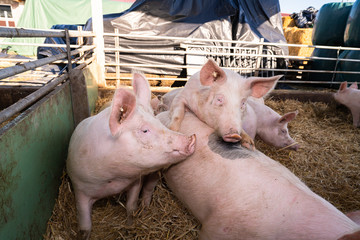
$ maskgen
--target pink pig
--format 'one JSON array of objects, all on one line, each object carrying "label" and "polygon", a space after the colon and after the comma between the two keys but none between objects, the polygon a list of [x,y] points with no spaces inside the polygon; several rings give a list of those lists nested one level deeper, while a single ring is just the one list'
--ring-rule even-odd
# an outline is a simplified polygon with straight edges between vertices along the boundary
[{"label": "pink pig", "polygon": [[358,87],[356,82],[354,82],[348,89],[347,86],[347,82],[345,81],[346,82],[342,82],[340,86],[338,91],[334,94],[334,98],[335,100],[349,108],[352,114],[353,118],[353,125],[356,127],[360,127],[360,90],[358,90]]},{"label": "pink pig", "polygon": [[280,148],[284,148],[290,146],[289,148],[295,150],[299,149],[299,145],[290,137],[287,126],[289,122],[295,118],[298,113],[298,111],[286,113],[284,116],[280,116],[279,114],[269,107],[264,104],[263,105],[263,101],[249,97],[247,103],[246,109],[243,120],[243,128],[248,135],[254,139],[256,134],[266,143],[274,146]]},{"label": "pink pig", "polygon": [[134,92],[124,89],[118,89],[114,95],[111,107],[106,108],[98,114],[82,121],[76,128],[70,140],[67,163],[67,170],[74,188],[81,237],[85,239],[89,238],[91,230],[91,211],[93,203],[99,199],[125,191],[127,192],[127,201],[126,206],[129,217],[137,206],[138,195],[142,185],[141,180],[142,176],[183,160],[194,152],[195,142],[195,135],[188,137],[183,134],[171,131],[155,118],[150,103],[151,92],[147,81],[140,73],[135,73],[133,77],[133,84]]},{"label": "pink pig", "polygon": [[195,114],[199,119],[203,121],[215,130],[218,135],[228,142],[237,142],[241,140],[245,146],[253,145],[253,140],[242,130],[242,116],[245,109],[246,99],[250,96],[257,97],[261,97],[273,89],[281,75],[267,78],[254,77],[248,78],[244,78],[235,72],[230,70],[220,68],[214,61],[209,60],[203,67],[188,80],[185,86],[175,97],[170,108],[171,121],[169,128],[176,131],[180,128],[181,122],[184,116],[186,107]]},{"label": "pink pig", "polygon": [[[297,111],[288,113],[283,116],[281,116],[272,109],[264,104],[263,98],[259,98],[249,97],[246,103],[246,109],[243,116],[242,122],[242,126],[246,133],[254,140],[256,134],[265,142],[270,145],[280,148],[291,146],[288,148],[295,150],[299,149],[299,144],[295,144],[295,142],[289,135],[287,126],[289,122],[295,118],[298,113]],[[183,89],[179,88],[169,92],[162,96],[161,100],[156,99],[158,105],[154,105],[155,112],[159,113],[168,110],[171,105],[174,98]]]},{"label": "pink pig", "polygon": [[[314,239],[318,240],[359,239],[360,233],[360,226],[324,199],[310,190],[305,184],[290,171],[279,163],[256,150],[251,151],[235,143],[224,142],[210,127],[198,119],[194,114],[186,112],[179,131],[185,134],[196,132],[197,139],[195,152],[184,161],[170,167],[165,173],[165,179],[169,187],[176,196],[193,214],[200,221],[202,226],[199,235],[199,240],[235,240],[239,239],[264,240],[305,240]],[[166,126],[171,122],[169,112],[162,112],[157,116]]]}]

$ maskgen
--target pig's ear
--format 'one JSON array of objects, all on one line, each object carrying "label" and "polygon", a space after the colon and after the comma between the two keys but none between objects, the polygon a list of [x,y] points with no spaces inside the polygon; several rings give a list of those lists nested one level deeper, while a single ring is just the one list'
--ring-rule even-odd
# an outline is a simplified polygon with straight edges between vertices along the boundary
[{"label": "pig's ear", "polygon": [[121,124],[129,118],[132,114],[133,113],[136,106],[136,99],[134,95],[134,94],[127,90],[123,89],[118,89],[115,93],[113,99],[109,121],[109,127],[112,135],[114,136],[118,134],[120,130],[122,125]]},{"label": "pig's ear", "polygon": [[202,85],[206,86],[210,86],[214,83],[223,84],[226,80],[226,75],[225,73],[213,60],[209,59],[205,65],[201,68],[200,73],[200,81]]},{"label": "pig's ear", "polygon": [[340,92],[345,90],[347,87],[347,81],[345,81],[341,83],[339,89]]},{"label": "pig's ear", "polygon": [[287,123],[291,121],[297,116],[298,113],[297,109],[295,112],[291,112],[287,113],[281,117],[278,121],[280,124],[283,124]]},{"label": "pig's ear", "polygon": [[348,88],[358,89],[358,87],[357,82],[355,82]]},{"label": "pig's ear", "polygon": [[252,91],[251,96],[258,98],[263,97],[270,92],[275,88],[277,81],[284,75],[276,75],[276,76],[264,78],[260,77],[253,77],[247,78],[248,84],[249,82],[249,87],[251,90]]},{"label": "pig's ear", "polygon": [[144,106],[146,106],[150,107],[151,96],[151,92],[149,83],[145,77],[141,73],[137,72],[133,72],[133,75],[132,84],[138,103]]}]

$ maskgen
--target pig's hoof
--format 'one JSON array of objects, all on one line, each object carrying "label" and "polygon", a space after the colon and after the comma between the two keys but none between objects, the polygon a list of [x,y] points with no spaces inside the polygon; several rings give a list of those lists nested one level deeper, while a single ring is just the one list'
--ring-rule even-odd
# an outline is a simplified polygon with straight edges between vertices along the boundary
[{"label": "pig's hoof", "polygon": [[134,220],[134,219],[133,215],[128,215],[127,218],[127,225],[130,226],[133,224]]},{"label": "pig's hoof", "polygon": [[180,127],[180,125],[176,122],[172,122],[171,124],[170,122],[169,128],[170,130],[178,132]]},{"label": "pig's hoof", "polygon": [[145,198],[144,196],[141,202],[142,207],[144,208],[148,208],[150,206],[151,200],[151,196],[149,197],[146,196]]},{"label": "pig's hoof", "polygon": [[255,146],[252,144],[248,142],[243,142],[240,144],[244,147],[249,149],[250,150],[255,150]]},{"label": "pig's hoof", "polygon": [[77,235],[77,238],[75,239],[80,240],[86,240],[90,239],[90,230],[80,230]]},{"label": "pig's hoof", "polygon": [[242,133],[241,136],[242,137],[241,141],[241,145],[251,150],[255,150],[255,144],[253,140],[250,136],[245,133]]}]

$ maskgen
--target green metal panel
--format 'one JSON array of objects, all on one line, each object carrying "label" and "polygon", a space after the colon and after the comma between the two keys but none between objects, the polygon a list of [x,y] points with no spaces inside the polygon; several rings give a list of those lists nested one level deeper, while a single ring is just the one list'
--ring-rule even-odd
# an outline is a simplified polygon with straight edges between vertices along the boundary
[{"label": "green metal panel", "polygon": [[57,196],[60,179],[65,162],[69,140],[74,128],[69,84],[65,83],[20,115],[12,122],[0,130],[0,239],[41,239],[46,229],[46,224],[51,214]]}]

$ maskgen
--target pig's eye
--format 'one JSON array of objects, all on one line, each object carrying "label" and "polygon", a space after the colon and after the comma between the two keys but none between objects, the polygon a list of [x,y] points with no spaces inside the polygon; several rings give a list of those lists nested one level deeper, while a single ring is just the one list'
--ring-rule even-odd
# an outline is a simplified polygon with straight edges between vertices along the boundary
[{"label": "pig's eye", "polygon": [[284,134],[288,133],[287,132],[285,129],[283,129],[280,131]]},{"label": "pig's eye", "polygon": [[149,127],[145,126],[142,126],[140,130],[141,132],[145,134],[150,132],[150,131]]}]

